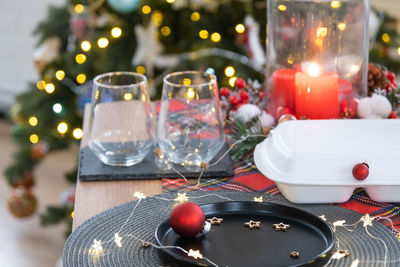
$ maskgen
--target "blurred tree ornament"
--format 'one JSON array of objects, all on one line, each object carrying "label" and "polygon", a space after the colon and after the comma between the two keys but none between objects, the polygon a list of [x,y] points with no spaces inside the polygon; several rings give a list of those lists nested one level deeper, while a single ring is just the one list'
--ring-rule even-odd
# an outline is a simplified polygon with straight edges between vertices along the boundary
[{"label": "blurred tree ornament", "polygon": [[34,160],[39,160],[41,159],[48,153],[49,149],[49,145],[48,143],[44,141],[41,141],[37,143],[32,145],[31,148],[31,155]]},{"label": "blurred tree ornament", "polygon": [[353,119],[357,118],[357,110],[359,102],[360,101],[356,98],[351,96],[348,96],[341,100],[340,105],[340,110],[339,117],[342,118]]},{"label": "blurred tree ornament", "polygon": [[129,13],[133,11],[137,8],[139,4],[139,0],[107,0],[107,3],[114,11],[125,14]]},{"label": "blurred tree ornament", "polygon": [[40,72],[42,70],[48,65],[54,61],[59,57],[62,44],[61,40],[59,37],[53,36],[44,40],[44,41],[39,47],[35,49],[33,56],[35,65]]},{"label": "blurred tree ornament", "polygon": [[135,66],[141,64],[145,65],[145,67],[149,76],[153,76],[154,64],[156,58],[160,55],[163,50],[163,47],[158,38],[157,33],[158,29],[152,19],[146,27],[139,24],[136,25],[134,29],[136,36],[137,44],[137,48],[135,52],[134,56],[132,60],[132,65]]},{"label": "blurred tree ornament", "polygon": [[11,109],[9,113],[11,120],[15,123],[19,125],[21,125],[25,122],[23,116],[20,115],[21,109],[22,108],[21,104],[17,103]]},{"label": "blurred tree ornament", "polygon": [[35,183],[33,175],[33,172],[29,171],[26,171],[21,177],[17,178],[13,184],[13,187],[17,187],[21,186],[25,188],[29,188],[33,187]]},{"label": "blurred tree ornament", "polygon": [[74,186],[71,187],[66,189],[61,193],[60,198],[62,204],[66,207],[73,207],[75,202],[75,197],[76,187]]},{"label": "blurred tree ornament", "polygon": [[81,42],[87,39],[88,21],[87,15],[83,14],[77,15],[79,14],[75,14],[71,16],[70,21],[70,29],[73,35],[74,34],[77,38],[80,42]]},{"label": "blurred tree ornament", "polygon": [[15,217],[22,218],[31,216],[35,211],[37,207],[37,202],[36,198],[33,194],[30,189],[27,189],[21,186],[14,189],[11,196],[9,197],[8,202],[8,207],[10,211]]}]

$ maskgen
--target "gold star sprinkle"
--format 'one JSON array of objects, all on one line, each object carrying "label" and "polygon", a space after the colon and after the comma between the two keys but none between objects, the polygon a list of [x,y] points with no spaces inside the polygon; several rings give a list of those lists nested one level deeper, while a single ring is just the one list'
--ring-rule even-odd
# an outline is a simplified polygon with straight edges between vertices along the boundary
[{"label": "gold star sprinkle", "polygon": [[289,224],[285,224],[282,222],[278,224],[273,224],[273,228],[277,231],[287,231],[285,230],[290,229],[291,226]]},{"label": "gold star sprinkle", "polygon": [[363,221],[363,227],[372,226],[373,226],[372,223],[372,222],[374,219],[374,217],[370,217],[369,214],[367,214],[361,218],[361,221]]},{"label": "gold star sprinkle", "polygon": [[190,249],[188,255],[189,256],[193,257],[195,259],[199,258],[202,259],[203,257],[203,255],[198,251],[200,250],[194,250]]},{"label": "gold star sprinkle", "polygon": [[208,222],[212,225],[221,225],[222,221],[223,223],[223,218],[220,218],[214,217],[210,219],[207,219]]},{"label": "gold star sprinkle", "polygon": [[254,197],[254,201],[257,202],[263,202],[263,197],[261,196],[259,197]]},{"label": "gold star sprinkle", "polygon": [[177,193],[177,197],[173,200],[180,202],[188,201],[188,195],[187,197],[186,193]]},{"label": "gold star sprinkle", "polygon": [[290,257],[295,258],[299,258],[300,254],[300,253],[296,251],[292,251],[290,254]]},{"label": "gold star sprinkle", "polygon": [[249,228],[250,229],[260,229],[261,227],[261,223],[260,221],[256,221],[250,220],[249,222],[245,222],[244,225],[244,226]]}]

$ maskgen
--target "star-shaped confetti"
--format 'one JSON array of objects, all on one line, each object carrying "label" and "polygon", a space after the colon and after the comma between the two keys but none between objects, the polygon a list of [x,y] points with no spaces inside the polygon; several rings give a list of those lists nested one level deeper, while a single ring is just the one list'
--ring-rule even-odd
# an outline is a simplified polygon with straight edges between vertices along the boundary
[{"label": "star-shaped confetti", "polygon": [[190,256],[194,258],[194,259],[198,259],[198,258],[202,259],[203,257],[203,255],[198,251],[200,250],[194,250],[190,249],[188,253],[188,256]]},{"label": "star-shaped confetti", "polygon": [[244,225],[244,226],[249,228],[250,229],[260,229],[261,227],[261,223],[260,221],[256,221],[250,220],[249,222],[245,222]]},{"label": "star-shaped confetti", "polygon": [[212,225],[221,225],[222,221],[223,223],[223,218],[220,218],[214,217],[210,219],[207,219],[208,222]]},{"label": "star-shaped confetti", "polygon": [[263,202],[263,197],[261,196],[259,197],[254,197],[254,201],[257,202]]},{"label": "star-shaped confetti", "polygon": [[359,263],[359,260],[357,259],[353,261],[350,267],[358,267]]},{"label": "star-shaped confetti", "polygon": [[188,201],[188,195],[187,197],[186,193],[177,193],[177,197],[173,200],[180,202]]},{"label": "star-shaped confetti", "polygon": [[370,216],[371,215],[367,214],[361,218],[361,221],[363,221],[363,227],[372,226],[373,226],[372,223],[372,222],[374,219],[374,217],[370,217]]},{"label": "star-shaped confetti", "polygon": [[335,221],[333,224],[333,231],[335,231],[337,226],[345,226],[343,225],[347,222],[344,220],[337,220],[339,221]]},{"label": "star-shaped confetti", "polygon": [[347,250],[340,250],[336,251],[332,256],[332,259],[341,259],[341,258],[350,256],[350,252]]},{"label": "star-shaped confetti", "polygon": [[143,192],[137,191],[132,195],[136,198],[141,199],[147,198],[146,197],[146,196]]},{"label": "star-shaped confetti", "polygon": [[299,258],[300,254],[300,253],[296,251],[292,251],[290,254],[290,257],[295,258]]},{"label": "star-shaped confetti", "polygon": [[277,231],[287,231],[285,230],[290,229],[291,226],[289,224],[285,224],[282,222],[278,224],[273,224],[273,228]]},{"label": "star-shaped confetti", "polygon": [[114,240],[118,247],[122,247],[122,242],[121,244],[122,237],[120,237],[118,233],[115,233],[114,238]]}]

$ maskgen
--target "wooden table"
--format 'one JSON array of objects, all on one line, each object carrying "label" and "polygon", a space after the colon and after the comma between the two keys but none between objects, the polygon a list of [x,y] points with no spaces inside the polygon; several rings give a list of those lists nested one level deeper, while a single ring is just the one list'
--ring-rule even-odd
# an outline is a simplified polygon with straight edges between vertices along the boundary
[{"label": "wooden table", "polygon": [[[140,191],[148,195],[162,194],[162,185],[160,180],[143,180],[121,181],[106,181],[80,182],[78,178],[76,193],[73,226],[73,230],[82,223],[91,217],[105,210],[136,199],[133,197],[134,191]],[[81,143],[81,148],[86,147],[88,140],[88,129],[90,105],[86,105],[84,114],[83,131],[83,137]]]}]

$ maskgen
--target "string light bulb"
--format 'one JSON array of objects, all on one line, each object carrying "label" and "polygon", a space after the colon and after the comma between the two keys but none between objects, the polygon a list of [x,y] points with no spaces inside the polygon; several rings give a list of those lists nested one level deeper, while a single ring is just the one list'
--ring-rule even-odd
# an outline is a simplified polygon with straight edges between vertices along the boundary
[{"label": "string light bulb", "polygon": [[38,120],[37,117],[33,116],[32,116],[28,119],[28,123],[32,126],[34,127],[38,124]]},{"label": "string light bulb", "polygon": [[287,6],[283,4],[279,5],[278,6],[278,10],[282,11],[286,11],[287,10]]},{"label": "string light bulb", "polygon": [[385,43],[390,43],[391,39],[388,33],[384,33],[382,36],[382,41]]},{"label": "string light bulb", "polygon": [[199,37],[202,39],[207,39],[209,34],[207,30],[204,29],[199,32]]},{"label": "string light bulb", "polygon": [[167,3],[171,4],[175,2],[175,0],[166,0]]},{"label": "string light bulb", "polygon": [[132,100],[133,96],[131,93],[125,93],[123,97],[125,101],[129,101]]},{"label": "string light bulb", "polygon": [[224,72],[227,77],[232,77],[235,73],[235,69],[231,66],[229,66],[225,68]]},{"label": "string light bulb", "polygon": [[103,248],[101,244],[101,240],[98,240],[94,239],[93,244],[89,250],[89,254],[91,254],[93,256],[101,256],[99,255],[103,254]]},{"label": "string light bulb", "polygon": [[151,11],[151,7],[147,5],[144,5],[142,8],[142,13],[146,15],[150,13]]},{"label": "string light bulb", "polygon": [[161,28],[161,34],[164,36],[169,36],[171,33],[171,29],[167,26],[165,26]]},{"label": "string light bulb", "polygon": [[114,238],[114,240],[116,244],[118,247],[122,247],[122,242],[121,244],[122,237],[120,237],[118,233],[115,233]]},{"label": "string light bulb", "polygon": [[76,79],[77,83],[82,84],[86,81],[86,75],[82,73],[80,75],[79,73],[76,77]]},{"label": "string light bulb", "polygon": [[75,61],[79,64],[83,64],[86,60],[86,56],[83,54],[77,54],[75,58]]},{"label": "string light bulb", "polygon": [[339,1],[331,1],[331,7],[333,8],[337,8],[341,7],[341,2]]},{"label": "string light bulb", "polygon": [[344,31],[345,30],[347,26],[345,22],[341,22],[343,23],[339,23],[337,26],[340,31]]},{"label": "string light bulb", "polygon": [[109,45],[109,41],[106,37],[102,37],[98,39],[97,44],[99,48],[105,48]]},{"label": "string light bulb", "polygon": [[79,4],[75,5],[74,9],[77,14],[81,14],[84,10],[85,8],[82,4]]},{"label": "string light bulb", "polygon": [[118,27],[114,27],[111,29],[111,33],[112,37],[117,38],[121,37],[122,33],[122,29]]},{"label": "string light bulb", "polygon": [[45,87],[45,91],[50,94],[51,94],[55,91],[55,87],[53,83],[47,83]]},{"label": "string light bulb", "polygon": [[211,38],[212,42],[220,42],[221,38],[221,35],[219,33],[215,32],[211,34]]},{"label": "string light bulb", "polygon": [[238,78],[236,77],[231,77],[228,82],[231,87],[234,87],[236,79]]},{"label": "string light bulb", "polygon": [[34,144],[38,143],[39,139],[38,135],[36,134],[31,134],[29,138],[30,142],[33,144]]},{"label": "string light bulb", "polygon": [[140,65],[136,67],[136,72],[140,74],[145,74],[146,70],[145,67],[144,67]]},{"label": "string light bulb", "polygon": [[193,12],[191,15],[191,20],[194,22],[199,21],[201,17],[199,12],[195,11],[197,12]]},{"label": "string light bulb", "polygon": [[52,108],[54,112],[58,114],[59,113],[62,111],[62,105],[58,103],[57,103],[53,105]]},{"label": "string light bulb", "polygon": [[46,82],[42,80],[40,81],[38,81],[36,85],[39,90],[41,90],[45,89],[46,85]]},{"label": "string light bulb", "polygon": [[183,202],[188,201],[188,197],[186,193],[178,193],[177,197],[174,199],[175,201],[179,202]]},{"label": "string light bulb", "polygon": [[190,87],[189,89],[188,87],[187,95],[186,93],[187,99],[191,100],[195,98],[195,93],[192,87]]},{"label": "string light bulb", "polygon": [[57,127],[57,131],[61,134],[65,134],[68,130],[68,126],[66,122],[62,122],[60,123],[59,123]]},{"label": "string light bulb", "polygon": [[90,51],[91,47],[91,45],[89,41],[82,41],[81,44],[81,49],[86,52]]},{"label": "string light bulb", "polygon": [[65,75],[65,72],[62,70],[58,70],[55,74],[56,79],[60,81],[64,79]]},{"label": "string light bulb", "polygon": [[83,134],[83,133],[82,129],[78,128],[75,128],[73,131],[73,137],[78,140],[82,138]]},{"label": "string light bulb", "polygon": [[236,32],[241,34],[242,33],[246,32],[245,31],[245,26],[242,24],[237,24],[235,27]]},{"label": "string light bulb", "polygon": [[137,191],[132,195],[136,198],[141,199],[147,198],[146,197],[146,196],[143,192]]}]

